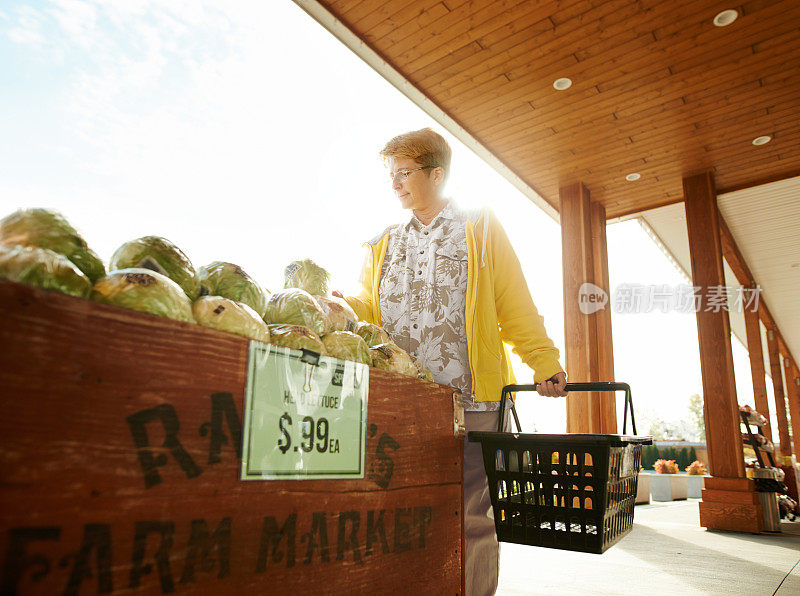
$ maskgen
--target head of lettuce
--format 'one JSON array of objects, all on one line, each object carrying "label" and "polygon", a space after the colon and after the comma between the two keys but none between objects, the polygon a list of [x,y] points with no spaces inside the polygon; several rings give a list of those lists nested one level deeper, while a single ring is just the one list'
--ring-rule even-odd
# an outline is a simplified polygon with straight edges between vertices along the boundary
[{"label": "head of lettuce", "polygon": [[313,295],[327,295],[329,290],[328,285],[330,277],[329,273],[310,259],[294,261],[287,266],[284,272],[285,282],[285,288],[298,288],[304,290]]},{"label": "head of lettuce", "polygon": [[94,284],[90,298],[95,301],[170,318],[175,320],[194,323],[191,302],[181,287],[167,277],[148,269],[130,268],[113,271]]},{"label": "head of lettuce", "polygon": [[60,292],[79,297],[87,297],[91,289],[91,283],[84,273],[75,266],[72,262],[62,255],[51,250],[35,247],[0,244],[0,279],[5,279]]},{"label": "head of lettuce", "polygon": [[266,308],[266,296],[261,286],[240,267],[231,263],[220,261],[215,261],[198,269],[198,274],[201,295],[221,296],[247,305],[255,311],[260,317],[264,316]]},{"label": "head of lettuce", "polygon": [[263,342],[269,342],[270,336],[266,323],[249,305],[219,296],[202,296],[192,306],[193,314],[196,322],[200,325],[236,334]]},{"label": "head of lettuce", "polygon": [[36,247],[50,250],[66,257],[94,283],[105,274],[105,268],[99,257],[88,247],[86,242],[73,226],[60,214],[50,210],[34,208],[19,210],[0,220],[0,244]]},{"label": "head of lettuce", "polygon": [[325,335],[329,330],[329,323],[324,313],[315,298],[302,289],[290,288],[272,294],[267,301],[264,319],[267,323],[305,326],[318,336]]},{"label": "head of lettuce", "polygon": [[146,236],[124,243],[112,255],[109,266],[110,270],[135,268],[148,269],[164,275],[179,285],[183,290],[190,300],[194,301],[200,293],[200,287],[197,275],[193,266],[186,254],[170,241],[158,236]]},{"label": "head of lettuce", "polygon": [[334,331],[322,337],[322,342],[329,356],[345,360],[366,364],[371,366],[373,362],[370,349],[362,337],[354,333],[347,331]]}]

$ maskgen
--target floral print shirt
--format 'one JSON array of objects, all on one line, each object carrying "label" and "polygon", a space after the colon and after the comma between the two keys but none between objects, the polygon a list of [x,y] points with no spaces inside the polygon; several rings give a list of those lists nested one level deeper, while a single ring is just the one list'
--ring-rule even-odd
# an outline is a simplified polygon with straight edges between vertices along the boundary
[{"label": "floral print shirt", "polygon": [[467,242],[465,228],[467,216],[451,202],[425,227],[414,215],[407,224],[396,226],[390,230],[386,254],[382,266],[379,290],[382,325],[397,345],[419,359],[431,372],[435,381],[461,390],[466,411],[498,411],[500,402],[478,402],[473,395],[466,332],[466,299],[468,264]]}]

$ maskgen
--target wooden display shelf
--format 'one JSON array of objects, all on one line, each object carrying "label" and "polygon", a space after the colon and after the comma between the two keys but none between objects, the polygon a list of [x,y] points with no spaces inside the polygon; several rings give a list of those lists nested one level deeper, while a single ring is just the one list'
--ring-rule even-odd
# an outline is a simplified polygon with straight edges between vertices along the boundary
[{"label": "wooden display shelf", "polygon": [[0,593],[193,593],[214,594],[281,593],[462,593],[462,438],[454,436],[454,401],[452,388],[370,369],[365,478],[361,480],[239,481],[239,471],[248,341],[237,336],[0,280],[0,393],[2,400],[0,467]]}]

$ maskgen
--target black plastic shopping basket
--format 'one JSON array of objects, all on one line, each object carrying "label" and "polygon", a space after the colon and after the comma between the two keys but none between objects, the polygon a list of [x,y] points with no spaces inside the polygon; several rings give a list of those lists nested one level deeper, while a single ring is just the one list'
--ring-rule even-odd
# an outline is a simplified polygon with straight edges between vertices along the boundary
[{"label": "black plastic shopping basket", "polygon": [[636,432],[630,388],[626,383],[595,382],[591,383],[567,383],[566,391],[625,391],[625,411],[622,435],[600,434],[522,434],[516,410],[512,403],[511,409],[519,433],[503,432],[506,399],[514,392],[535,390],[537,385],[509,385],[503,388],[497,432],[473,431],[468,433],[469,440],[481,443],[495,521],[497,537],[500,541],[601,554],[619,540],[632,529],[642,445],[652,443],[652,437],[627,436],[627,414],[629,406],[634,436]]}]

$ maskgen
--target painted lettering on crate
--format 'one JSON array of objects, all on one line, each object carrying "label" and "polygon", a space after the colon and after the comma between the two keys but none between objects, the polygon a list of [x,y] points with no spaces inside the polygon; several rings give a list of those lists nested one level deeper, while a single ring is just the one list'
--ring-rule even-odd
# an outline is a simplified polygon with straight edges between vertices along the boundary
[{"label": "painted lettering on crate", "polygon": [[32,554],[28,551],[34,548],[33,543],[40,541],[58,541],[61,534],[61,527],[24,527],[10,529],[8,533],[8,541],[0,586],[0,594],[15,594],[17,585],[26,573],[30,572],[30,579],[35,582],[40,582],[49,574],[52,566],[50,560],[42,554]]},{"label": "painted lettering on crate", "polygon": [[[400,445],[395,439],[386,433],[382,433],[379,438],[374,458],[370,465],[368,473],[368,478],[382,488],[387,489],[390,483],[393,473],[394,463],[390,453],[399,449]],[[369,430],[370,437],[374,437],[377,433],[377,425],[371,424]]]},{"label": "painted lettering on crate", "polygon": [[[432,518],[432,508],[428,506],[400,508],[391,511],[384,510],[346,511],[330,515],[325,512],[313,512],[300,522],[310,529],[301,535],[298,546],[298,513],[292,513],[281,522],[273,516],[263,517],[260,546],[255,568],[255,573],[262,573],[277,565],[283,565],[288,568],[296,566],[299,557],[301,565],[349,560],[361,565],[369,557],[379,554],[397,554],[413,549],[424,549]],[[393,517],[391,540],[387,539],[387,526],[386,519],[389,515]],[[335,529],[335,556],[332,557],[332,543],[328,529]]]},{"label": "painted lettering on crate", "polygon": [[[170,404],[161,404],[155,407],[143,410],[126,417],[137,451],[137,456],[144,475],[145,487],[149,489],[160,484],[163,480],[158,468],[168,465],[168,457],[164,454],[156,455],[149,439],[148,425],[161,423],[165,436],[161,447],[168,449],[177,463],[188,479],[197,478],[203,471],[184,448],[178,436],[180,424],[177,412]],[[222,450],[225,445],[233,450],[237,458],[241,458],[242,424],[232,393],[215,393],[210,395],[210,420],[199,427],[199,436],[209,438],[208,465],[222,463]]]},{"label": "painted lettering on crate", "polygon": [[[107,524],[85,524],[82,542],[77,553],[63,557],[58,565],[65,568],[72,560],[72,569],[64,591],[65,595],[77,595],[83,582],[90,579],[96,575],[97,581],[97,593],[104,594],[113,592],[111,526]],[[96,563],[96,570],[92,572],[91,563],[92,557]]]},{"label": "painted lettering on crate", "polygon": [[[221,462],[221,451],[223,445],[228,445],[235,449],[236,457],[241,459],[242,435],[242,424],[231,393],[216,393],[211,395],[211,420],[200,427],[199,433],[202,438],[210,434],[208,464],[212,465]],[[225,434],[223,427],[223,418],[227,423],[228,435]]]},{"label": "painted lettering on crate", "polygon": [[[87,590],[106,595],[115,591],[113,569],[117,570],[117,589],[157,588],[164,594],[181,590],[178,586],[202,581],[204,574],[219,581],[232,577],[231,561],[255,558],[254,565],[244,565],[258,575],[280,568],[334,564],[351,561],[361,565],[377,555],[396,556],[408,551],[426,548],[433,511],[429,505],[385,510],[350,510],[337,513],[313,512],[306,514],[291,513],[282,519],[269,515],[263,517],[261,529],[249,524],[236,525],[232,517],[225,517],[214,525],[202,517],[179,525],[170,520],[140,520],[125,528],[103,523],[84,524],[82,534],[68,527],[77,540],[72,545],[60,542],[67,531],[57,526],[12,528],[7,535],[6,555],[0,580],[0,594],[16,594],[19,586],[33,582],[48,587],[53,593],[78,594]],[[260,546],[257,553],[246,550],[235,551],[234,546],[248,543],[247,532],[260,532]],[[68,553],[53,560],[36,548],[55,543]],[[119,561],[117,552],[129,550],[118,545],[132,538],[132,553],[130,561]],[[185,554],[182,562],[173,550],[177,544]]]},{"label": "painted lettering on crate", "polygon": [[143,471],[146,488],[151,488],[163,481],[157,468],[167,465],[167,457],[163,454],[155,455],[149,441],[147,425],[156,422],[160,422],[166,435],[161,446],[168,449],[188,478],[198,477],[202,472],[180,442],[177,436],[179,428],[179,422],[177,414],[173,406],[169,404],[161,404],[155,407],[140,411],[125,418],[132,433],[134,443],[137,448],[137,456]]}]

